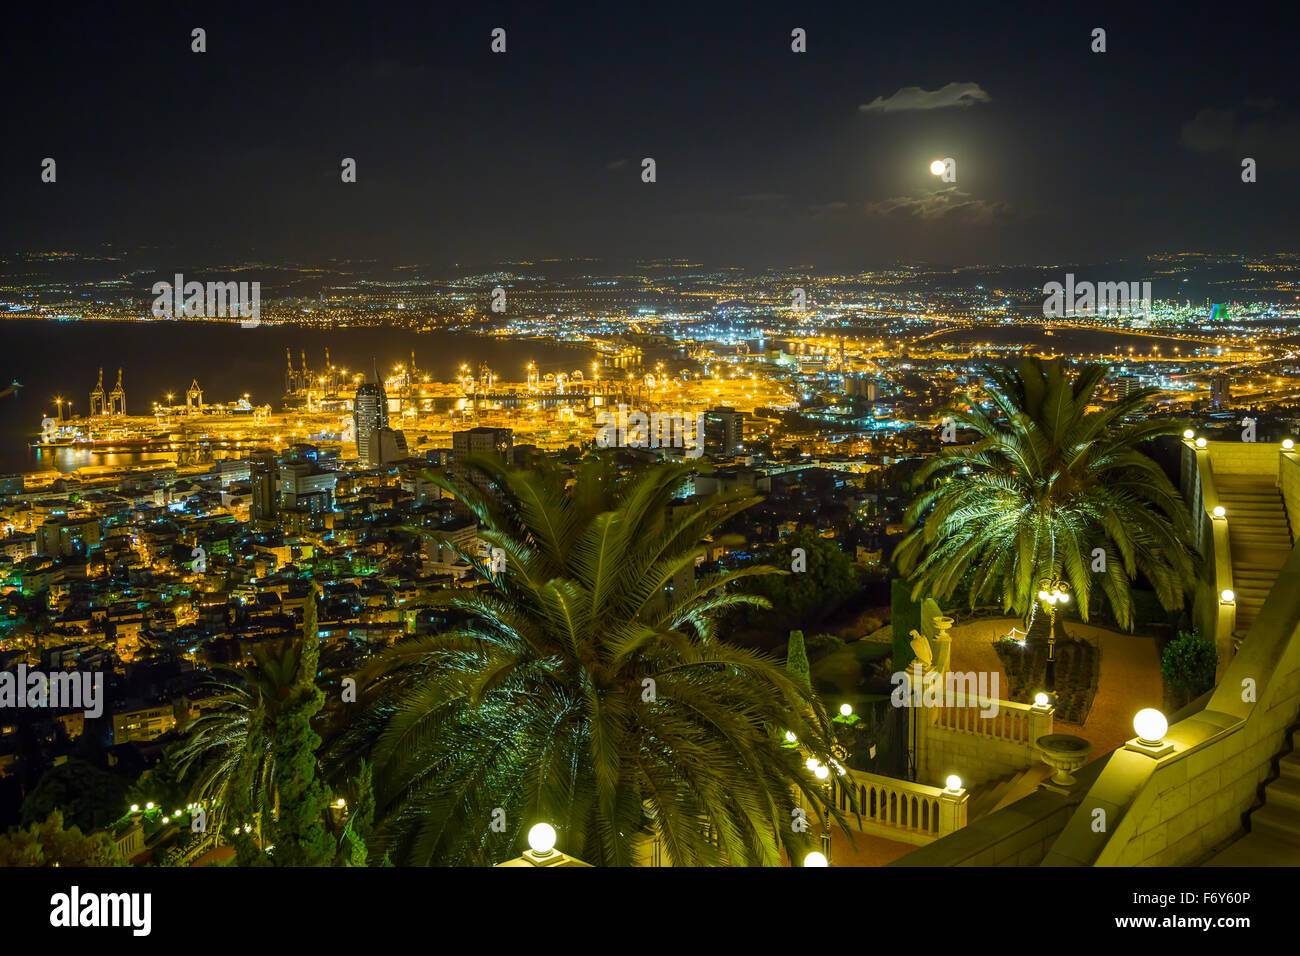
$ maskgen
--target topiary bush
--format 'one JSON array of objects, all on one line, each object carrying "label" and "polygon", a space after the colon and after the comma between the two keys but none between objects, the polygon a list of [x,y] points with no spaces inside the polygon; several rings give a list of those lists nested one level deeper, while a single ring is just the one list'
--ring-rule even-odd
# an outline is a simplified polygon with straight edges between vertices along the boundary
[{"label": "topiary bush", "polygon": [[1213,643],[1203,638],[1199,634],[1180,631],[1177,638],[1167,645],[1162,656],[1161,672],[1167,687],[1176,692],[1184,703],[1194,699],[1213,687],[1218,663],[1218,653]]}]

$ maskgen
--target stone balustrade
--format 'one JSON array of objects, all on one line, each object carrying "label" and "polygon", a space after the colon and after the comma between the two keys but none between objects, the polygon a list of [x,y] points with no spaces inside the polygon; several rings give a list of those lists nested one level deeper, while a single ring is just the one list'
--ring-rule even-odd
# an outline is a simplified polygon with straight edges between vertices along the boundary
[{"label": "stone balustrade", "polygon": [[852,770],[831,782],[832,800],[853,829],[868,835],[877,835],[901,842],[923,845],[955,832],[966,825],[968,794],[965,789],[953,791],[916,782]]}]

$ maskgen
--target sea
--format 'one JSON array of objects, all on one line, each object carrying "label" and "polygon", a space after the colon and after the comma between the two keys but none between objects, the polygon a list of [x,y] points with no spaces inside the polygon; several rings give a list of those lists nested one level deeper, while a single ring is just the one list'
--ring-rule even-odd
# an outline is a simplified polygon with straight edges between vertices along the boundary
[{"label": "sea", "polygon": [[101,367],[105,391],[113,390],[120,367],[128,414],[143,415],[172,393],[174,404],[183,404],[185,392],[196,379],[207,403],[234,402],[248,392],[250,402],[281,409],[287,348],[297,369],[304,351],[309,368],[322,369],[328,347],[330,364],[369,376],[376,365],[382,374],[408,362],[413,351],[419,375],[435,381],[455,381],[462,363],[475,370],[484,362],[505,382],[524,382],[528,362],[535,362],[541,374],[588,368],[596,354],[586,346],[547,339],[508,338],[455,331],[423,331],[379,326],[328,329],[266,324],[246,329],[236,324],[187,321],[126,322],[27,320],[0,320],[0,392],[16,381],[23,387],[0,400],[0,474],[56,470],[68,472],[87,465],[130,465],[150,457],[148,453],[81,452],[30,447],[40,434],[42,418],[55,415],[56,397],[72,403],[73,413],[84,415]]}]

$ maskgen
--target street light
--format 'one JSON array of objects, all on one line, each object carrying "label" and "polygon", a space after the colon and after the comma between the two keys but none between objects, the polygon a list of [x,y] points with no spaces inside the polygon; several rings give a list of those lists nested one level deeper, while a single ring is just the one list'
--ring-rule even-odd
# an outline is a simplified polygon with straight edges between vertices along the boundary
[{"label": "street light", "polygon": [[805,856],[803,865],[806,867],[829,867],[829,861],[825,855],[816,851],[812,851]]},{"label": "street light", "polygon": [[1069,602],[1068,586],[1054,570],[1052,574],[1040,580],[1039,599],[1049,606],[1049,634],[1048,641],[1049,653],[1046,668],[1046,691],[1055,692],[1055,658],[1054,654],[1056,611],[1058,604],[1064,605]]}]

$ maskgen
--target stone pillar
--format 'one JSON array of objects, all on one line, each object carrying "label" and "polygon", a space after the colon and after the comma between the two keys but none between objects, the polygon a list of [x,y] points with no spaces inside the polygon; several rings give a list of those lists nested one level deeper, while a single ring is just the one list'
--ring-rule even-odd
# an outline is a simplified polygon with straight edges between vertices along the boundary
[{"label": "stone pillar", "polygon": [[1219,656],[1221,674],[1234,656],[1233,635],[1236,628],[1236,602],[1224,602],[1220,594],[1215,593],[1215,598],[1217,609],[1216,644]]},{"label": "stone pillar", "polygon": [[941,794],[939,800],[939,837],[950,834],[966,826],[967,820],[967,807],[969,795],[967,790],[963,788],[955,792],[945,789]]},{"label": "stone pillar", "polygon": [[1054,732],[1054,708],[1050,703],[1043,707],[1032,705],[1030,709],[1030,733],[1029,738],[1031,742]]}]

